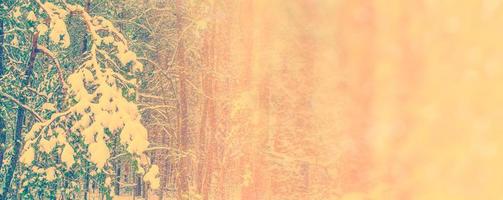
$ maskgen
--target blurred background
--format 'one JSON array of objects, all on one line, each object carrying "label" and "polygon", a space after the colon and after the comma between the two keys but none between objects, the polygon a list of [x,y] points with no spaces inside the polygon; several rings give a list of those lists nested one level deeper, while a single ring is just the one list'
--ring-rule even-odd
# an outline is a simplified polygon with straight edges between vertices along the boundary
[{"label": "blurred background", "polygon": [[[503,99],[500,86],[503,82],[502,54],[503,12],[502,2],[497,0],[350,0],[244,0],[227,2],[216,12],[225,16],[223,20],[217,19],[216,24],[229,32],[216,34],[225,42],[217,44],[229,49],[226,55],[223,50],[216,51],[227,62],[226,69],[238,69],[239,85],[235,87],[235,94],[248,94],[259,109],[252,109],[263,121],[256,126],[267,129],[254,135],[272,139],[271,144],[258,142],[260,149],[267,149],[286,157],[263,163],[273,171],[251,173],[253,178],[267,184],[264,191],[272,190],[273,195],[298,193],[299,199],[500,199],[503,179],[500,169],[503,163],[501,151],[503,110],[500,105]],[[271,181],[263,180],[258,173],[272,173]],[[277,163],[283,164],[298,169],[291,171],[284,167],[274,168]],[[281,184],[281,177],[287,177],[286,184]],[[298,161],[289,163],[287,157]],[[260,163],[246,159],[253,165]]]}]

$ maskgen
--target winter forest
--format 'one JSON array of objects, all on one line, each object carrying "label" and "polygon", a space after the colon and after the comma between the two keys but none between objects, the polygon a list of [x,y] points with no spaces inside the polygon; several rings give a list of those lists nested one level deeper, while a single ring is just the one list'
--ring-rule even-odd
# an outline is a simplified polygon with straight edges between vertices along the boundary
[{"label": "winter forest", "polygon": [[[268,2],[250,1],[236,2],[196,0],[159,1],[85,0],[4,0],[1,6],[1,63],[0,67],[1,181],[0,199],[238,199],[288,198],[296,199],[328,193],[328,163],[322,162],[320,150],[325,147],[321,135],[310,135],[315,128],[311,118],[312,73],[311,66],[314,58],[310,55],[301,55],[300,49],[310,48],[310,36],[300,32],[287,39],[293,42],[287,46],[272,43],[278,35],[269,35],[270,28],[262,27],[254,31],[255,18],[280,17],[263,8]],[[291,5],[291,9],[303,20],[308,13],[299,5]],[[267,51],[285,51],[264,63],[261,58],[270,55]],[[295,60],[290,60],[286,54],[295,54]],[[271,90],[277,87],[280,93],[274,95]],[[303,22],[291,21],[291,27]],[[273,130],[282,133],[273,137]]]},{"label": "winter forest", "polygon": [[0,0],[0,200],[68,200],[324,200],[459,199],[501,199],[503,155],[501,133],[502,97],[499,85],[503,84],[502,56],[503,4],[496,0],[431,1],[419,0]]}]

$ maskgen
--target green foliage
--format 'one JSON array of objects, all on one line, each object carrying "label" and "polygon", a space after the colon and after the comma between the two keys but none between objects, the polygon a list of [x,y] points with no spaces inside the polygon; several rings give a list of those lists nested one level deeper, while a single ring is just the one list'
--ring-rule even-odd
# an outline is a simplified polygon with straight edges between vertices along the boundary
[{"label": "green foliage", "polygon": [[[120,94],[112,99],[122,97],[128,102],[133,102],[137,99],[136,91],[139,85],[135,78],[142,73],[137,73],[142,65],[135,57],[147,57],[153,52],[141,47],[138,43],[148,40],[149,32],[130,23],[124,23],[117,20],[111,20],[125,35],[124,39],[119,32],[115,33],[113,25],[102,25],[110,19],[116,19],[132,11],[134,7],[117,1],[113,6],[108,0],[94,0],[90,10],[92,19],[84,19],[87,15],[67,14],[71,12],[83,12],[80,8],[86,6],[83,0],[67,1],[67,5],[62,1],[5,0],[0,5],[0,19],[4,25],[4,54],[3,58],[4,72],[0,79],[0,117],[6,121],[6,133],[13,133],[16,119],[16,111],[21,105],[15,99],[26,98],[26,106],[29,110],[24,131],[26,139],[21,160],[27,162],[17,168],[13,182],[21,184],[20,189],[13,185],[11,194],[20,194],[23,199],[55,198],[57,196],[74,197],[85,191],[83,180],[88,178],[97,184],[101,192],[109,197],[111,188],[110,174],[114,172],[110,164],[101,167],[93,161],[90,146],[95,143],[87,141],[84,134],[86,127],[75,127],[86,117],[95,122],[98,113],[93,113],[88,106],[81,110],[73,109],[83,101],[78,98],[79,93],[70,82],[74,74],[89,72],[94,76],[87,81],[85,76],[76,76],[80,82],[84,81],[86,93],[93,94],[104,87],[114,91],[116,87]],[[101,128],[106,145],[115,154],[126,152],[128,157],[141,168],[138,161],[141,152],[128,151],[128,143],[121,140],[120,136],[122,124],[118,130],[112,130],[106,126]],[[38,44],[50,52],[53,57],[40,50],[34,64],[33,74],[28,85],[22,85],[23,77],[33,44],[32,38],[39,33]],[[72,148],[74,165],[64,161],[65,148]],[[96,95],[90,103],[99,104],[101,96],[108,95],[108,89]],[[94,33],[89,31],[89,22],[106,30],[99,30]],[[4,163],[0,175],[2,181],[4,172],[10,163]],[[138,24],[144,23],[144,18],[139,17],[131,22]],[[38,122],[33,113],[37,113],[43,118],[43,122]],[[94,52],[95,47],[100,48],[108,54]],[[28,151],[36,151],[34,158],[30,158]],[[10,157],[13,149],[8,149],[6,157]],[[108,81],[98,81],[100,74]],[[128,37],[133,41],[123,41]],[[12,141],[8,141],[8,145],[12,147]],[[129,51],[126,42],[131,46]],[[112,37],[106,42],[106,37]],[[113,76],[122,78],[109,78]]]}]

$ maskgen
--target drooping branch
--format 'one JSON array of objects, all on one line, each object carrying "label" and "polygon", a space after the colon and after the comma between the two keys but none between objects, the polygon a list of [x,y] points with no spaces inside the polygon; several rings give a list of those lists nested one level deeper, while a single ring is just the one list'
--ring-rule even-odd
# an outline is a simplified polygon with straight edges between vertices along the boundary
[{"label": "drooping branch", "polygon": [[[21,140],[16,142],[16,163],[20,163],[24,166],[36,166],[41,164],[38,154],[46,154],[45,150],[40,148],[41,137],[60,137],[60,145],[54,147],[62,150],[61,154],[68,152],[65,156],[58,157],[57,164],[62,163],[68,168],[56,168],[56,175],[65,177],[61,182],[58,177],[57,182],[65,184],[62,189],[68,192],[66,184],[77,180],[66,179],[67,175],[59,172],[65,172],[75,168],[84,170],[83,190],[87,197],[89,179],[94,177],[88,175],[95,172],[103,174],[109,178],[120,177],[120,174],[113,174],[109,164],[117,165],[121,161],[115,162],[110,161],[121,156],[121,151],[125,151],[137,161],[136,166],[150,166],[142,161],[145,152],[149,145],[147,130],[142,124],[140,111],[134,100],[130,100],[132,89],[137,89],[137,82],[132,72],[142,72],[143,66],[134,52],[129,49],[126,39],[110,21],[100,16],[92,16],[85,7],[63,1],[53,1],[33,0],[41,9],[46,22],[36,29],[48,34],[48,38],[51,43],[44,46],[35,46],[32,57],[39,53],[50,59],[49,63],[57,68],[56,72],[60,83],[56,79],[56,83],[69,91],[64,95],[64,102],[57,104],[63,107],[32,126],[28,133],[20,132],[21,128],[26,127],[22,122],[28,123],[18,114],[18,128],[15,133],[23,133]],[[60,53],[50,47],[59,45],[63,49],[71,47],[70,36],[74,36],[72,30],[67,27],[67,18],[69,14],[81,21],[85,28],[86,39],[81,53],[85,56],[83,62],[78,64],[70,73],[62,66]],[[90,131],[96,131],[94,138],[89,137],[85,138],[84,143],[68,139],[68,133],[78,133],[91,135]],[[20,101],[9,96],[6,98],[18,104],[21,110],[36,113]],[[8,198],[16,192],[4,185],[4,194],[0,199]],[[108,140],[105,136],[107,129],[114,134],[121,134],[113,138],[121,141]],[[102,180],[95,180],[101,189],[107,189]],[[85,144],[89,145],[87,149],[75,148]],[[83,151],[88,154],[82,157],[75,156]],[[22,177],[21,181],[30,181],[32,177]],[[154,181],[155,176],[150,176],[146,183]],[[149,171],[142,168],[138,175]],[[53,131],[57,131],[57,135],[47,135]],[[126,148],[115,149],[120,144]],[[85,88],[92,85],[94,90]],[[30,103],[25,94],[26,104]],[[8,181],[15,185],[14,179]],[[34,63],[31,57],[29,63]],[[10,172],[16,172],[14,167]],[[21,86],[28,87],[28,83]],[[78,163],[84,166],[73,165]],[[32,89],[30,93],[38,90]],[[120,153],[115,157],[109,157]],[[52,167],[53,163],[47,165]],[[19,142],[24,139],[24,143]]]},{"label": "drooping branch", "polygon": [[65,81],[60,63],[55,54],[48,49],[44,46],[39,45],[38,48],[39,51],[51,59],[54,63],[57,69],[58,73],[58,77],[63,87],[63,91],[67,88],[68,88]]}]

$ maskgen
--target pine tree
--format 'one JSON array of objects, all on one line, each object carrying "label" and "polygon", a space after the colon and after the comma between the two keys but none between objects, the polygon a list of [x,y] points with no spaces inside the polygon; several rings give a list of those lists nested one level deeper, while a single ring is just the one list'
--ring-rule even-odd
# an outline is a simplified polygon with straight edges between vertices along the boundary
[{"label": "pine tree", "polygon": [[[98,187],[101,193],[110,198],[113,187],[112,182],[117,181],[114,176],[112,162],[117,159],[129,158],[138,174],[146,174],[145,181],[156,184],[158,173],[156,165],[151,167],[144,152],[149,146],[146,128],[141,124],[141,116],[136,105],[138,82],[135,78],[143,69],[143,64],[137,59],[137,55],[128,48],[128,41],[120,31],[108,20],[100,16],[91,16],[81,5],[68,3],[44,2],[38,0],[33,2],[24,2],[14,3],[7,18],[10,30],[17,28],[27,35],[33,35],[29,53],[23,48],[17,48],[15,54],[7,55],[11,59],[16,56],[29,56],[22,82],[14,84],[15,80],[11,79],[10,83],[0,95],[18,107],[13,150],[3,185],[3,199],[19,192],[23,198],[79,198],[84,190],[82,182],[88,176]],[[78,44],[71,40],[83,30],[89,37],[89,49],[83,53],[79,51]],[[80,29],[70,29],[67,23],[70,16],[78,18],[85,27]],[[17,39],[21,34],[7,35],[13,46],[24,45],[26,40]],[[74,54],[80,57],[81,63],[61,61],[60,57]],[[27,95],[24,88],[32,88],[41,95],[34,97]],[[7,68],[5,78],[15,78],[15,68]],[[12,182],[20,183],[21,188],[12,187]],[[11,89],[13,85],[21,86],[21,90]],[[25,121],[26,112],[30,113],[32,117]],[[22,127],[31,127],[27,132]],[[22,165],[18,167],[18,159]]]}]

